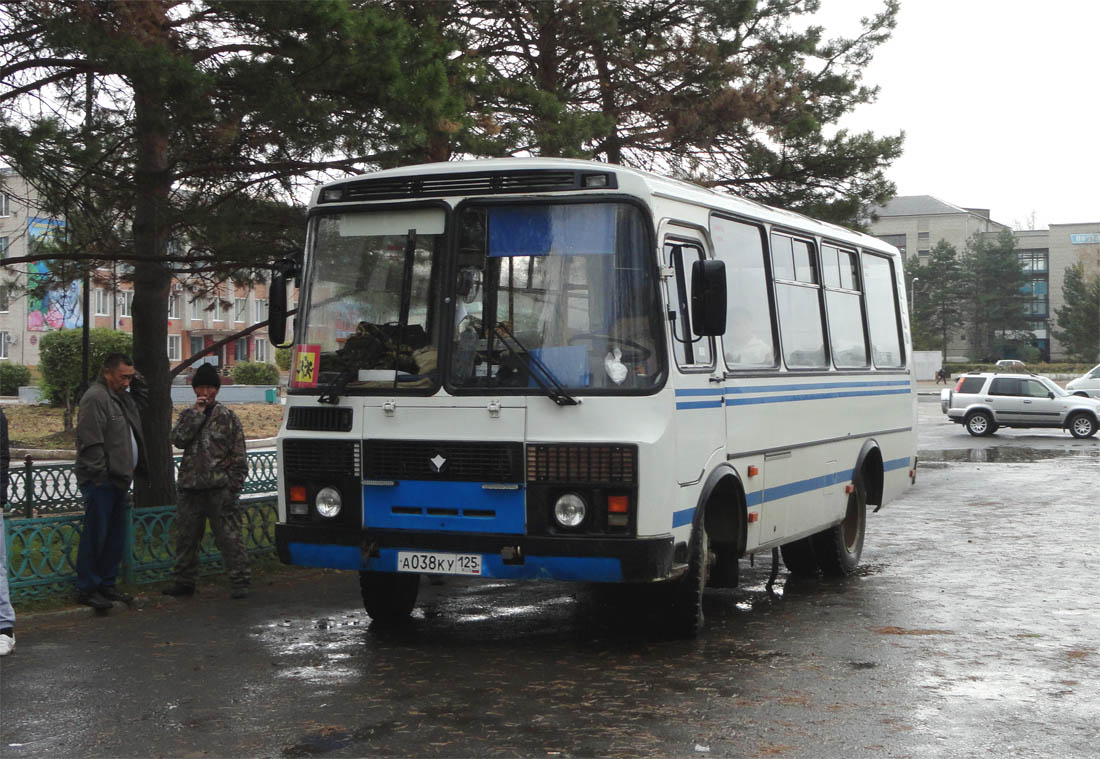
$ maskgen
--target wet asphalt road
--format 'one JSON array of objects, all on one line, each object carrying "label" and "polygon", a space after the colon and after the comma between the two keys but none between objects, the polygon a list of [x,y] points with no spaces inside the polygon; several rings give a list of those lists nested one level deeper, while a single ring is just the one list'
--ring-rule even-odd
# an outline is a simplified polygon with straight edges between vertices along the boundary
[{"label": "wet asphalt road", "polygon": [[1062,432],[1009,431],[994,438],[995,461],[968,461],[972,443],[963,428],[941,422],[921,403],[922,470],[916,487],[870,519],[861,573],[844,581],[795,581],[783,570],[772,593],[766,589],[770,555],[744,567],[744,587],[707,593],[707,629],[697,641],[669,641],[653,636],[658,611],[639,611],[630,598],[566,584],[486,584],[455,580],[424,586],[415,622],[405,633],[384,635],[369,630],[353,573],[305,572],[257,589],[247,602],[231,601],[225,587],[209,583],[195,599],[180,601],[148,595],[143,606],[96,618],[90,610],[20,619],[17,650],[0,662],[0,757],[83,756],[250,756],[813,757],[1093,757],[1100,747],[1100,605],[1096,593],[1100,554],[1096,544],[1100,441],[1077,442]]}]

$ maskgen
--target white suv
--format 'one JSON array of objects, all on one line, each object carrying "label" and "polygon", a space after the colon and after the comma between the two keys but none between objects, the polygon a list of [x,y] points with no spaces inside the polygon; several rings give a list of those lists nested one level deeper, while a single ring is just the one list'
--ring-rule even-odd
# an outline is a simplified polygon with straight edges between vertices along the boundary
[{"label": "white suv", "polygon": [[941,391],[941,408],[951,421],[964,425],[970,434],[976,436],[992,435],[1001,426],[1013,428],[1066,428],[1076,438],[1092,437],[1100,427],[1100,401],[1068,393],[1048,378],[1026,373],[998,373],[984,372],[966,374],[960,377],[955,388]]}]

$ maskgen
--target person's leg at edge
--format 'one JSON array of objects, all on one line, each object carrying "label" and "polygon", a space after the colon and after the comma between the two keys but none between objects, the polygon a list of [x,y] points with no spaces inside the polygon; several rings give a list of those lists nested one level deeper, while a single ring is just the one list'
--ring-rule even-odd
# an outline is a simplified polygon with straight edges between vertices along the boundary
[{"label": "person's leg at edge", "polygon": [[5,528],[2,507],[0,509],[0,656],[6,655],[14,648],[15,640],[14,631],[15,613],[10,600],[10,591],[8,581]]}]

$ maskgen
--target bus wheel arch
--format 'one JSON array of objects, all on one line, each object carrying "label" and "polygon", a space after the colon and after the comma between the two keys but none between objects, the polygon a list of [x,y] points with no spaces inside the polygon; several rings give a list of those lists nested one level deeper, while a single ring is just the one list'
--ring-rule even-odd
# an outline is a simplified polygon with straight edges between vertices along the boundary
[{"label": "bus wheel arch", "polygon": [[712,565],[707,584],[712,587],[734,587],[738,585],[739,561],[745,552],[747,536],[747,513],[746,498],[742,481],[734,468],[725,464],[712,471],[698,501],[712,556]]}]

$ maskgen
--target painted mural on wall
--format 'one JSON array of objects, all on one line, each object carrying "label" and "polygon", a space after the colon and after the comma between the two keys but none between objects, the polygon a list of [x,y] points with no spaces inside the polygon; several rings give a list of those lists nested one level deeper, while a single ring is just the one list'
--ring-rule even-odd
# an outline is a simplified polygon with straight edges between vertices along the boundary
[{"label": "painted mural on wall", "polygon": [[[79,328],[83,326],[81,281],[76,281],[64,288],[44,290],[43,283],[49,281],[49,261],[36,261],[28,265],[28,304],[27,331],[41,332],[65,328]],[[64,221],[31,217],[28,221],[28,240],[32,249],[49,244],[64,228]]]}]

